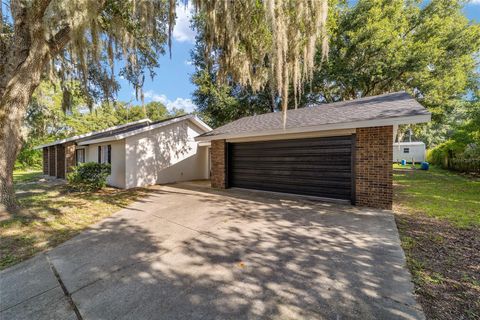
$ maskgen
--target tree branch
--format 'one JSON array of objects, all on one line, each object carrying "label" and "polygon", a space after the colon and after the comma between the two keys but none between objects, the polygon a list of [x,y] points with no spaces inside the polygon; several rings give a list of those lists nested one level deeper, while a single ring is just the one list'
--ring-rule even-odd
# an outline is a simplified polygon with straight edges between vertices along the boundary
[{"label": "tree branch", "polygon": [[52,57],[58,54],[67,44],[70,41],[71,29],[68,25],[64,27],[53,36],[53,38],[48,41],[49,46],[51,53]]}]

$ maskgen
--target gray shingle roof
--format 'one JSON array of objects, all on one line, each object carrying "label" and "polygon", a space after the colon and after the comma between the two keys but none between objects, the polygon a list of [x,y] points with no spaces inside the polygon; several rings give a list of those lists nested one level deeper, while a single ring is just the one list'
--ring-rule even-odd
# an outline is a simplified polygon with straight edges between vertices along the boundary
[{"label": "gray shingle roof", "polygon": [[138,129],[155,125],[164,122],[183,117],[188,118],[194,115],[180,115],[182,116],[177,116],[153,122],[135,123],[129,126],[112,130],[110,130],[89,136],[81,139],[75,140],[75,142],[80,143],[86,141],[94,140],[104,138],[112,137],[119,134],[122,134],[137,130]]},{"label": "gray shingle roof", "polygon": [[[308,127],[314,127],[323,125],[347,123],[353,123],[361,121],[407,117],[421,115],[431,115],[427,110],[406,92],[398,92],[382,95],[362,98],[354,100],[311,106],[294,110],[287,110],[287,116],[286,129],[290,129]],[[221,138],[222,135],[236,135],[247,134],[252,135],[259,133],[283,129],[282,114],[281,112],[270,113],[245,117],[222,126],[199,136],[201,138]]]}]

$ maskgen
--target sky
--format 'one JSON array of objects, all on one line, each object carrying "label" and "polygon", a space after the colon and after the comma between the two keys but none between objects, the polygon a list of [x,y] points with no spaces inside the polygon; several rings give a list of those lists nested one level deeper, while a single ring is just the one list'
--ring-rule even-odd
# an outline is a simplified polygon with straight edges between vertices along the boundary
[{"label": "sky", "polygon": [[[143,90],[146,103],[152,101],[159,101],[166,105],[170,110],[172,107],[181,108],[188,112],[192,112],[195,108],[191,96],[195,88],[190,79],[194,72],[194,68],[191,64],[191,50],[193,50],[196,32],[190,28],[190,21],[192,10],[191,6],[185,6],[182,4],[177,7],[177,21],[173,32],[172,51],[172,55],[171,60],[168,52],[159,58],[160,67],[156,69],[156,75],[153,81],[149,77],[145,79]],[[129,102],[136,104],[141,102],[135,100],[135,92],[132,86],[126,80],[120,80],[121,89],[118,94],[118,100]]]},{"label": "sky", "polygon": [[[195,88],[190,79],[195,67],[191,66],[190,53],[194,46],[195,36],[195,31],[190,28],[191,6],[180,5],[177,9],[177,19],[173,34],[172,58],[167,54],[159,58],[160,66],[156,71],[157,74],[153,81],[149,78],[145,80],[144,90],[145,102],[155,101],[159,101],[163,103],[169,108],[175,107],[184,109],[188,112],[192,112],[195,108],[192,98],[192,94]],[[130,101],[134,104],[141,102],[135,100],[134,89],[124,80],[120,80],[121,88],[118,96],[119,100],[126,101]],[[466,15],[469,19],[480,23],[480,0],[473,0],[463,8]]]}]

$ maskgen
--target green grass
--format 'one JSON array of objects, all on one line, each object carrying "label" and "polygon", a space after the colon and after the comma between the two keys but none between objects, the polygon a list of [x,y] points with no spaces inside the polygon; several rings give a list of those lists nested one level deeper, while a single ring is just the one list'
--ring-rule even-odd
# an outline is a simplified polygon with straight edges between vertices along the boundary
[{"label": "green grass", "polygon": [[411,165],[403,166],[394,164],[394,182],[396,186],[395,209],[409,213],[423,213],[428,216],[447,220],[458,227],[469,227],[480,226],[480,180],[466,177],[453,172],[431,166],[429,171],[417,170],[411,169]]},{"label": "green grass", "polygon": [[0,222],[0,270],[24,260],[39,252],[50,249],[71,238],[92,224],[112,214],[148,193],[150,189],[134,189],[124,190],[109,188],[96,192],[71,192],[65,185],[46,180],[40,180],[43,172],[39,171],[18,170],[14,172],[14,181],[18,199],[23,209],[20,213]]},{"label": "green grass", "polygon": [[21,170],[15,170],[13,175],[14,183],[19,183],[30,182],[38,180],[42,175],[42,170],[38,169],[29,170],[23,169]]}]

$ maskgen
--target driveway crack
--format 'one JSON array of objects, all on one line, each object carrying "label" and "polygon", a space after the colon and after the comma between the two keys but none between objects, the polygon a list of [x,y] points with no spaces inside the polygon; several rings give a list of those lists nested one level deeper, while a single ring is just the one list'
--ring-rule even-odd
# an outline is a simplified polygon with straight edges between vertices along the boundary
[{"label": "driveway crack", "polygon": [[60,275],[48,256],[46,256],[46,258],[52,271],[64,293],[64,294],[72,308],[78,320],[83,320],[83,318],[78,308],[72,298],[70,293],[66,287],[60,276]]}]

